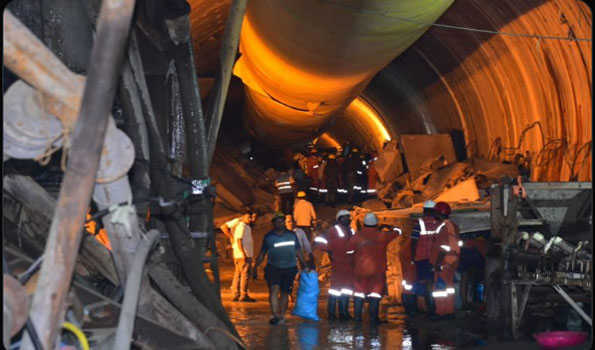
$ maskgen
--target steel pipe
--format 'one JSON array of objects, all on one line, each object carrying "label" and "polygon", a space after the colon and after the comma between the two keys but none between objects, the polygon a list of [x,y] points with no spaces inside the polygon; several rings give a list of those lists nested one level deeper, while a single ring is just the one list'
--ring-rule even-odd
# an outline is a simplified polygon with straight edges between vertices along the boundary
[{"label": "steel pipe", "polygon": [[430,27],[426,23],[432,23],[452,4],[454,0],[328,0],[254,0],[249,2],[241,32],[240,47],[241,56],[234,68],[234,73],[243,80],[246,87],[247,106],[245,112],[245,124],[252,133],[262,141],[279,145],[295,143],[312,137],[313,133],[321,132],[328,122],[352,102],[364,89],[375,74],[417,40]]},{"label": "steel pipe", "polygon": [[44,106],[48,112],[60,118],[65,127],[70,129],[76,121],[81,100],[81,93],[85,84],[85,77],[72,73],[39,39],[8,10],[5,10],[3,16],[4,22],[3,51],[4,65],[32,86],[41,91],[44,96]]},{"label": "steel pipe", "polygon": [[[64,314],[65,301],[70,284],[82,233],[82,229],[99,165],[99,161],[108,123],[108,117],[112,105],[135,2],[134,0],[103,0],[97,28],[97,32],[89,64],[88,76],[77,121],[73,131],[70,158],[61,188],[45,251],[45,256],[31,310],[30,317],[37,328],[44,348],[50,349],[54,346],[59,326]],[[33,349],[30,337],[24,336],[22,349]]]}]

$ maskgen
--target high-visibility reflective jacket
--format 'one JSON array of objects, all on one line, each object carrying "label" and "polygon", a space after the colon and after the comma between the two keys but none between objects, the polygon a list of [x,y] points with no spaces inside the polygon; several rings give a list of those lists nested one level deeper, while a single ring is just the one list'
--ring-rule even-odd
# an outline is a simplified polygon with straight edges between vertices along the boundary
[{"label": "high-visibility reflective jacket", "polygon": [[411,246],[411,241],[410,237],[401,237],[406,241],[399,248],[399,259],[401,264],[402,276],[402,284],[404,293],[413,293],[413,284],[416,279],[416,267],[414,263],[412,263]]},{"label": "high-visibility reflective jacket", "polygon": [[275,185],[277,189],[280,194],[288,194],[293,192],[293,188],[294,180],[288,173],[281,173],[277,178],[275,182]]},{"label": "high-visibility reflective jacket", "polygon": [[383,232],[376,227],[364,227],[351,238],[347,246],[347,253],[353,254],[354,258],[354,275],[367,277],[379,274],[385,274],[386,268],[386,247],[398,234],[394,231]]},{"label": "high-visibility reflective jacket", "polygon": [[440,230],[432,247],[430,261],[434,266],[441,251],[445,254],[442,264],[449,264],[451,268],[456,269],[460,252],[458,228],[455,223],[447,219],[443,221],[444,226]]},{"label": "high-visibility reflective jacket", "polygon": [[326,234],[318,236],[314,239],[315,246],[330,253],[332,267],[331,272],[331,288],[338,290],[346,289],[352,292],[353,258],[353,254],[347,254],[349,241],[353,239],[354,231],[350,228],[346,229],[337,223],[328,230]]},{"label": "high-visibility reflective jacket", "polygon": [[433,245],[437,238],[439,231],[445,226],[442,222],[435,218],[430,216],[425,216],[417,220],[418,222],[419,228],[412,233],[411,238],[413,239],[417,239],[417,244],[414,259],[415,261],[428,260],[430,259]]},{"label": "high-visibility reflective jacket", "polygon": [[319,169],[321,161],[320,158],[314,155],[310,155],[307,159],[306,163],[307,169],[306,167],[306,172],[307,174],[312,180],[317,181],[319,180]]}]

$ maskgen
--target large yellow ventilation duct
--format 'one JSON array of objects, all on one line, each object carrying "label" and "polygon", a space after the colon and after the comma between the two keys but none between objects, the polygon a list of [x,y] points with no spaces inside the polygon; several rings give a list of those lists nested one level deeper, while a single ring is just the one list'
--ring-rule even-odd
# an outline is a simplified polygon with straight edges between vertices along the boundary
[{"label": "large yellow ventilation duct", "polygon": [[427,23],[433,23],[455,0],[250,0],[242,29],[240,44],[241,56],[234,68],[234,74],[241,78],[246,87],[246,102],[245,119],[246,127],[259,139],[272,145],[282,146],[306,140],[319,133],[332,117],[349,105],[363,90],[375,74],[419,38],[428,28]]}]

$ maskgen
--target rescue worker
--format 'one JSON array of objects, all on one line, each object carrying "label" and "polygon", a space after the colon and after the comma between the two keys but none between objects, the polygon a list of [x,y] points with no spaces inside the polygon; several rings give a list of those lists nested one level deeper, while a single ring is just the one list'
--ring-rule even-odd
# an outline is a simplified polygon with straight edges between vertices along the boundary
[{"label": "rescue worker", "polygon": [[349,299],[353,294],[352,278],[353,268],[353,254],[347,254],[347,246],[351,237],[355,234],[354,230],[350,228],[351,216],[348,210],[341,209],[337,212],[335,225],[328,230],[326,234],[318,236],[314,239],[315,248],[321,249],[327,252],[331,261],[331,281],[328,297],[327,311],[329,320],[334,320],[337,318],[336,313],[337,303],[338,305],[340,320],[347,320],[351,319],[348,310]]},{"label": "rescue worker", "polygon": [[[269,323],[275,325],[284,323],[284,318],[288,305],[288,297],[292,290],[294,281],[297,271],[296,256],[305,267],[306,265],[297,236],[285,227],[285,216],[281,213],[277,213],[273,216],[272,221],[274,228],[264,236],[262,246],[254,267],[254,278],[257,279],[257,269],[267,254],[267,264],[265,268],[265,276],[269,289],[269,301],[273,318],[270,319]],[[305,271],[310,272],[307,266]]]},{"label": "rescue worker", "polygon": [[327,191],[326,203],[335,208],[337,192],[339,184],[339,176],[340,170],[339,165],[334,154],[330,154],[327,164],[326,164],[324,177]]},{"label": "rescue worker", "polygon": [[297,199],[295,202],[293,212],[293,217],[296,223],[296,226],[302,229],[307,235],[310,243],[312,239],[312,227],[316,225],[317,216],[314,207],[311,202],[306,200],[306,193],[303,191],[299,191],[297,194]]},{"label": "rescue worker", "polygon": [[346,197],[348,192],[345,178],[344,177],[344,167],[345,159],[342,154],[343,153],[339,153],[336,159],[338,167],[338,186],[337,190],[338,196],[341,200]]},{"label": "rescue worker", "polygon": [[322,202],[326,201],[328,193],[328,190],[325,179],[325,173],[326,167],[328,162],[326,153],[324,153],[324,154],[320,159],[320,163],[318,170],[318,177],[319,181],[318,192],[317,200]]},{"label": "rescue worker", "polygon": [[371,323],[380,323],[379,314],[379,305],[386,288],[386,271],[387,267],[386,254],[386,247],[397,235],[396,230],[380,230],[378,227],[378,219],[375,213],[367,213],[364,218],[364,227],[360,230],[349,241],[346,254],[353,254],[354,272],[354,319],[361,322],[362,316],[363,303],[367,299],[368,303],[369,319]]},{"label": "rescue worker", "polygon": [[356,172],[358,168],[360,163],[359,156],[359,151],[357,148],[353,148],[353,149],[343,163],[343,177],[345,181],[345,186],[348,193],[348,202],[352,204],[356,198],[356,192],[358,196],[360,190],[361,192],[361,187],[357,185],[356,180]]},{"label": "rescue worker", "polygon": [[368,163],[366,166],[368,172],[367,173],[368,180],[367,183],[367,192],[368,196],[376,196],[377,191],[376,186],[379,180],[379,176],[374,163],[378,160],[377,154],[373,153],[368,161]]},{"label": "rescue worker", "polygon": [[367,171],[368,173],[366,155],[360,152],[358,161],[356,162],[355,171],[355,175],[356,189],[354,189],[354,202],[358,203],[364,201],[367,195],[367,186],[368,182]]},{"label": "rescue worker", "polygon": [[311,192],[313,197],[311,198],[315,198],[318,196],[319,184],[319,175],[320,159],[317,155],[317,149],[312,149],[307,159],[306,166],[307,164],[306,173],[311,181],[309,189]]},{"label": "rescue worker", "polygon": [[424,203],[422,217],[417,220],[411,235],[411,255],[416,267],[416,278],[414,288],[417,296],[423,296],[427,310],[431,315],[434,311],[433,299],[431,293],[433,286],[434,278],[433,267],[430,260],[433,245],[435,241],[441,225],[444,225],[437,214],[434,209],[435,202],[429,200]]},{"label": "rescue worker", "polygon": [[295,183],[294,190],[301,191],[306,191],[308,186],[307,176],[300,166],[298,162],[295,162],[292,169],[292,175],[295,181]]},{"label": "rescue worker", "polygon": [[289,172],[281,172],[277,177],[275,181],[275,186],[280,197],[280,206],[279,210],[285,214],[291,214],[294,196],[294,186],[295,182],[293,178]]},{"label": "rescue worker", "polygon": [[459,241],[461,246],[459,261],[458,271],[461,277],[460,282],[461,309],[468,309],[470,305],[468,298],[469,290],[473,296],[472,301],[482,301],[482,296],[477,290],[476,286],[484,280],[484,277],[486,256],[488,249],[487,241],[482,235],[475,238],[463,241]]},{"label": "rescue worker", "polygon": [[256,301],[248,295],[248,283],[253,256],[253,242],[251,230],[251,224],[256,220],[256,214],[249,210],[240,217],[227,222],[220,227],[223,233],[231,240],[232,244],[234,265],[235,267],[231,288],[233,296],[233,301],[250,302]]},{"label": "rescue worker", "polygon": [[433,246],[430,258],[435,270],[434,285],[432,295],[434,299],[436,318],[450,318],[454,316],[455,308],[455,289],[454,280],[455,272],[458,266],[460,250],[458,235],[458,227],[452,221],[448,219],[451,212],[450,206],[444,202],[440,202],[436,204],[434,209],[442,220],[438,230],[437,239]]},{"label": "rescue worker", "polygon": [[402,283],[401,281],[402,289],[401,293],[402,299],[402,305],[404,306],[406,314],[413,317],[417,310],[417,297],[413,288],[414,282],[416,279],[416,270],[411,248],[412,240],[410,236],[406,237],[403,237],[403,243],[399,249],[399,257],[401,265],[402,277]]}]

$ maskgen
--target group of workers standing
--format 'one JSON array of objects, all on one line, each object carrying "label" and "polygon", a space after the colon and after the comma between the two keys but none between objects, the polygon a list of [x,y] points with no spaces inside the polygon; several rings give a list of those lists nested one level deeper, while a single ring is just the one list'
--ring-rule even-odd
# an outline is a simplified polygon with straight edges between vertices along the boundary
[{"label": "group of workers standing", "polygon": [[[272,219],[273,229],[264,236],[261,250],[252,267],[253,247],[250,224],[256,218],[253,213],[247,212],[241,217],[225,223],[221,228],[232,240],[235,270],[232,286],[234,301],[255,301],[247,295],[250,270],[255,279],[257,269],[267,255],[265,278],[269,287],[269,300],[273,317],[270,324],[283,323],[294,281],[299,270],[309,271],[315,268],[313,250],[319,249],[328,253],[331,261],[331,274],[327,307],[328,319],[352,320],[361,321],[364,306],[367,302],[370,323],[380,323],[379,312],[381,299],[386,293],[387,245],[403,232],[400,228],[380,224],[375,213],[366,213],[361,230],[355,230],[350,211],[342,209],[337,212],[335,223],[324,233],[313,238],[289,215],[277,212]],[[457,225],[449,219],[451,209],[447,203],[428,201],[424,203],[422,218],[417,219],[412,233],[404,238],[406,243],[398,252],[402,270],[402,302],[408,315],[424,309],[434,318],[453,315],[455,310],[455,272],[458,266],[461,243],[459,239]],[[353,299],[353,318],[350,314],[349,299]]]},{"label": "group of workers standing", "polygon": [[[349,300],[353,298],[354,321],[362,321],[363,304],[367,301],[370,322],[379,324],[379,304],[386,291],[386,271],[387,265],[386,246],[403,231],[399,228],[385,225],[378,226],[378,217],[373,213],[366,214],[362,228],[356,232],[351,226],[350,212],[341,209],[336,215],[336,224],[325,234],[317,236],[314,240],[316,246],[328,252],[332,262],[331,283],[328,298],[328,319],[352,320],[349,314]],[[418,296],[425,302],[425,308],[433,317],[446,317],[454,314],[455,308],[454,274],[457,269],[461,242],[458,237],[458,227],[448,219],[451,210],[448,203],[427,201],[424,205],[424,214],[417,222],[406,247],[398,253],[402,268],[403,304],[410,315],[417,310]]]},{"label": "group of workers standing", "polygon": [[343,199],[351,204],[360,202],[376,194],[376,185],[378,181],[378,175],[373,163],[378,159],[375,153],[366,154],[355,148],[343,153],[319,153],[314,147],[304,156],[299,157],[293,167],[287,172],[283,172],[277,177],[275,184],[279,194],[281,203],[279,210],[287,212],[293,197],[291,194],[301,191],[308,193],[310,198],[315,202],[324,202],[334,207],[339,199]]}]

